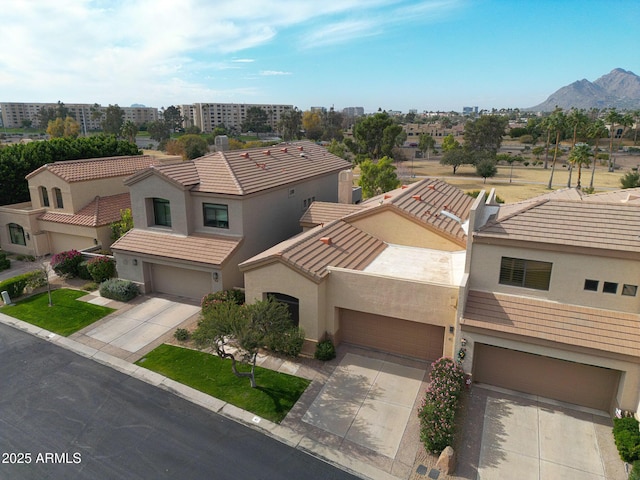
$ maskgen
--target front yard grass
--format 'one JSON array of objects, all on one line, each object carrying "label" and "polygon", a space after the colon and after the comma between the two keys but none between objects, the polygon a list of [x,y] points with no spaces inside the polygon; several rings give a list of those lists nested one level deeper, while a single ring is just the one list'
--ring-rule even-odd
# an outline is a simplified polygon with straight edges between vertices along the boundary
[{"label": "front yard grass", "polygon": [[[211,354],[171,345],[163,344],[150,352],[136,364],[153,371],[271,421],[278,423],[283,420],[310,383],[305,379],[259,367],[256,367],[255,374],[257,388],[250,388],[249,378],[238,378],[231,372],[231,361]],[[240,365],[239,369],[243,368],[248,371],[248,366]]]},{"label": "front yard grass", "polygon": [[88,292],[68,289],[58,289],[51,292],[53,305],[49,307],[48,292],[38,294],[17,302],[16,305],[6,305],[0,309],[0,312],[18,319],[27,322],[63,336],[68,336],[113,312],[113,309],[76,300]]}]

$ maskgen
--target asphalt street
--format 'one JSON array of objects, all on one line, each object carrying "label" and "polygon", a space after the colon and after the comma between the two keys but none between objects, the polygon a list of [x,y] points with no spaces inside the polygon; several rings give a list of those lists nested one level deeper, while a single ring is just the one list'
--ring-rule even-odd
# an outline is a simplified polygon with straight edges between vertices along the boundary
[{"label": "asphalt street", "polygon": [[353,479],[357,478],[306,453],[283,444],[259,432],[195,405],[181,398],[13,328],[0,323],[0,479],[221,479]]}]

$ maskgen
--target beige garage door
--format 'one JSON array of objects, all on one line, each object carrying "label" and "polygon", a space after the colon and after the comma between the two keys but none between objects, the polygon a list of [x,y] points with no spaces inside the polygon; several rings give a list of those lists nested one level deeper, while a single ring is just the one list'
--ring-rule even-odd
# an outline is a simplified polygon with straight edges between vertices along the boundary
[{"label": "beige garage door", "polygon": [[423,324],[395,318],[350,310],[340,309],[340,339],[344,342],[388,352],[428,360],[434,360],[443,356],[444,327]]},{"label": "beige garage door", "polygon": [[483,344],[474,344],[473,381],[488,384],[606,411],[610,411],[614,397],[617,391],[620,377],[620,371],[551,358]]},{"label": "beige garage door", "polygon": [[153,288],[154,292],[165,293],[199,300],[205,295],[211,292],[212,284],[211,273],[157,264],[151,264]]}]

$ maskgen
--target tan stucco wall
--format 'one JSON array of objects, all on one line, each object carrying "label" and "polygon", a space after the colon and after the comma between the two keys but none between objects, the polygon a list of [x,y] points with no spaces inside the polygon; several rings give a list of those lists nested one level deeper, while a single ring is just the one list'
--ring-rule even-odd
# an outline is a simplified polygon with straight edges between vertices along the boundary
[{"label": "tan stucco wall", "polygon": [[[0,247],[4,250],[18,254],[38,256],[48,253],[48,243],[38,241],[38,235],[40,228],[38,222],[37,217],[46,211],[42,209],[32,209],[30,201],[24,203],[0,207]],[[15,223],[23,228],[25,235],[25,246],[11,243],[9,228],[9,223]]]},{"label": "tan stucco wall", "polygon": [[335,333],[339,329],[337,309],[342,308],[445,327],[444,355],[453,356],[455,329],[453,334],[449,332],[449,326],[456,326],[456,311],[458,296],[458,287],[411,281],[336,268],[330,268],[331,272],[327,281],[327,292],[326,323],[328,332]]},{"label": "tan stucco wall", "polygon": [[299,307],[300,327],[304,329],[306,338],[310,341],[316,342],[322,339],[325,332],[324,319],[324,308],[323,295],[324,287],[303,276],[281,263],[273,263],[244,273],[245,275],[245,291],[247,303],[252,303],[263,299],[266,292],[282,293],[299,299]]},{"label": "tan stucco wall", "polygon": [[458,251],[463,247],[445,238],[441,235],[428,229],[428,228],[402,216],[395,212],[386,210],[373,215],[365,216],[350,222],[355,226],[388,243],[433,249],[447,251]]},{"label": "tan stucco wall", "polygon": [[46,252],[53,254],[73,249],[80,250],[93,247],[97,244],[106,249],[111,245],[112,241],[110,237],[111,231],[109,226],[95,227],[85,227],[81,226],[40,221],[40,225],[42,229],[46,233],[50,247],[50,252]]},{"label": "tan stucco wall", "polygon": [[[640,286],[640,263],[630,260],[526,249],[496,245],[487,245],[474,242],[470,270],[470,289],[490,291],[541,298],[564,303],[635,313],[640,312],[640,289],[635,297],[621,295],[622,284],[630,284]],[[550,262],[553,264],[549,291],[544,291],[498,284],[501,260],[502,256]],[[602,286],[604,281],[619,283],[617,295],[602,293]],[[599,292],[584,291],[584,279],[600,280]]]},{"label": "tan stucco wall", "polygon": [[[131,186],[130,193],[133,219],[135,227],[143,229],[152,228],[187,235],[192,231],[191,224],[193,216],[191,212],[191,200],[188,192],[177,186],[154,175],[150,175]],[[162,198],[170,201],[171,227],[155,226],[154,221],[153,198]]]},{"label": "tan stucco wall", "polygon": [[485,335],[480,333],[463,331],[461,336],[467,340],[467,355],[464,362],[463,367],[467,373],[471,373],[473,358],[474,343],[480,343],[502,347],[539,355],[617,370],[623,372],[616,398],[618,408],[636,411],[639,403],[640,383],[640,364],[626,361],[583,353],[563,350],[544,346],[525,343],[503,338]]}]

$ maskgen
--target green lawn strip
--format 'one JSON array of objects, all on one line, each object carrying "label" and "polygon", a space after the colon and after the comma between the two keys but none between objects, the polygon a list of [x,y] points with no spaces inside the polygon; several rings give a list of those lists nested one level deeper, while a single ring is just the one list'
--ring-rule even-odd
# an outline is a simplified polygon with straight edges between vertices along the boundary
[{"label": "green lawn strip", "polygon": [[114,309],[98,305],[90,304],[76,299],[85,296],[88,292],[68,289],[58,289],[51,292],[53,305],[49,307],[48,292],[38,294],[17,302],[15,306],[7,305],[1,308],[0,312],[13,317],[40,327],[63,336],[68,336],[113,312]]},{"label": "green lawn strip", "polygon": [[[305,379],[259,367],[256,367],[255,374],[257,388],[250,388],[249,378],[238,378],[231,372],[231,361],[211,354],[171,345],[163,344],[150,352],[136,364],[158,373],[271,421],[279,423],[293,406],[311,381]],[[242,365],[241,371],[249,371],[249,366]]]}]

